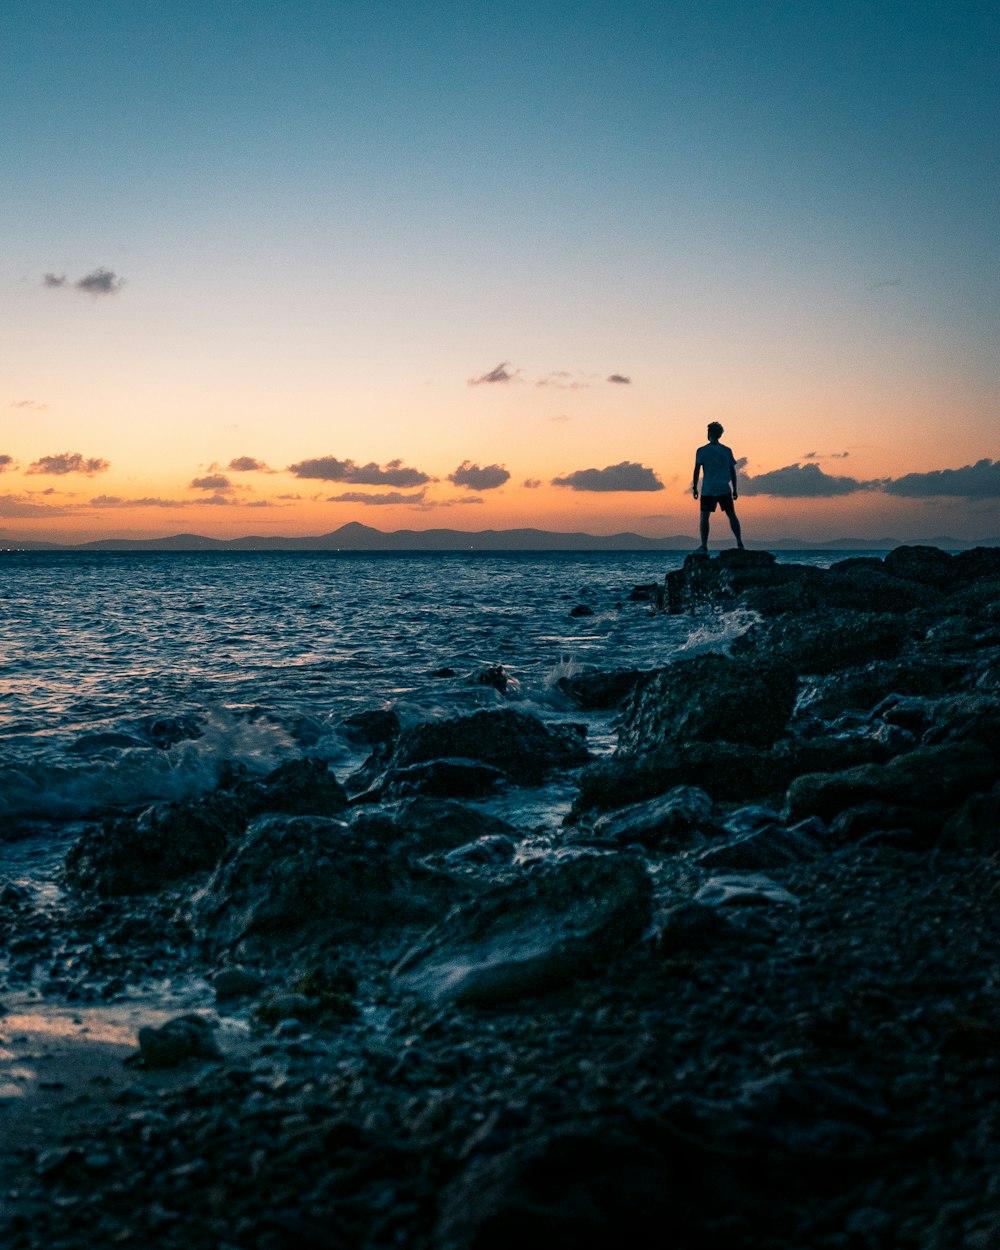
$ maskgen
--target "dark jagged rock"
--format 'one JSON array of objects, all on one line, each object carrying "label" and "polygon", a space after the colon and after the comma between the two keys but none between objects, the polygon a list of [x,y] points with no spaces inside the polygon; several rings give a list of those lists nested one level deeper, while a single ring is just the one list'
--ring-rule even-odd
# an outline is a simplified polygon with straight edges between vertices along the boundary
[{"label": "dark jagged rock", "polygon": [[347,737],[352,741],[372,746],[391,744],[398,738],[401,726],[398,715],[394,711],[377,709],[364,711],[346,717],[340,722]]},{"label": "dark jagged rock", "polygon": [[162,750],[167,750],[181,741],[196,740],[202,736],[202,730],[198,717],[191,715],[180,715],[176,716],[148,718],[139,722],[139,728],[144,737],[154,746]]},{"label": "dark jagged rock", "polygon": [[479,798],[488,796],[506,782],[506,774],[500,769],[473,759],[457,757],[451,758],[444,757],[399,767],[391,767],[386,774],[384,785],[384,796],[389,799],[418,795],[452,798]]},{"label": "dark jagged rock", "polygon": [[558,678],[556,685],[575,705],[583,710],[600,710],[613,708],[619,705],[625,697],[648,679],[651,674],[638,670],[621,670],[623,671],[585,673]]},{"label": "dark jagged rock", "polygon": [[601,843],[622,847],[637,843],[650,848],[657,848],[672,844],[683,845],[699,835],[712,830],[712,800],[704,790],[690,786],[677,786],[663,797],[624,807],[596,821],[593,830],[594,837]]},{"label": "dark jagged rock", "polygon": [[884,560],[885,571],[893,576],[942,589],[954,584],[956,568],[955,558],[936,547],[915,545],[911,546],[902,546],[888,552]]},{"label": "dark jagged rock", "polygon": [[259,782],[246,783],[240,791],[250,813],[274,812],[297,815],[335,816],[346,810],[348,803],[346,790],[334,777],[325,761],[307,757],[284,762]]},{"label": "dark jagged rock", "polygon": [[547,726],[534,717],[510,708],[495,711],[482,711],[458,718],[424,723],[403,731],[392,759],[392,768],[398,769],[443,758],[469,759],[500,769],[512,784],[538,784],[552,769],[578,766],[591,758],[584,745],[585,727],[572,725]]},{"label": "dark jagged rock", "polygon": [[779,659],[791,666],[797,674],[827,674],[853,665],[894,659],[904,646],[909,633],[906,622],[897,615],[843,610],[824,610],[800,617],[794,616],[771,619],[754,626],[732,644],[732,654]]},{"label": "dark jagged rock", "polygon": [[516,829],[503,819],[472,807],[445,800],[417,797],[402,804],[393,819],[402,837],[411,839],[419,853],[451,849],[488,837],[516,838],[518,834]]},{"label": "dark jagged rock", "polygon": [[587,617],[595,616],[594,610],[586,604],[582,603],[577,605],[570,611],[569,615],[574,618]]},{"label": "dark jagged rock", "polygon": [[595,971],[615,958],[640,937],[651,917],[652,883],[642,862],[629,856],[586,856],[572,861],[538,866],[466,904],[461,904],[400,961],[395,970],[396,981],[403,988],[432,1002],[454,1002],[490,1006],[549,991]]},{"label": "dark jagged rock", "polygon": [[213,1036],[211,1023],[203,1017],[196,1014],[186,1014],[170,1020],[160,1027],[144,1026],[138,1032],[139,1055],[147,1068],[168,1068],[177,1066],[189,1058],[220,1059],[221,1055]]},{"label": "dark jagged rock", "polygon": [[637,755],[658,751],[672,742],[723,741],[758,747],[769,745],[782,735],[794,708],[797,689],[796,673],[789,665],[753,657],[728,658],[717,655],[705,655],[661,669],[639,687],[623,707],[619,732],[619,753]]},{"label": "dark jagged rock", "polygon": [[708,870],[724,869],[755,872],[771,870],[807,860],[827,849],[828,841],[822,822],[813,820],[788,828],[777,819],[773,819],[720,845],[709,847],[699,855],[698,862]]},{"label": "dark jagged rock", "polygon": [[1000,852],[1000,787],[996,787],[988,793],[972,795],[957,811],[950,815],[943,828],[943,841],[947,844],[968,851],[980,852],[995,858]]},{"label": "dark jagged rock", "polygon": [[964,741],[936,746],[919,747],[882,765],[868,764],[839,772],[806,774],[797,778],[789,788],[786,799],[787,812],[793,821],[815,814],[828,821],[844,810],[872,800],[896,804],[942,809],[959,802],[971,793],[989,789],[996,779],[996,767],[988,750],[977,743]]},{"label": "dark jagged rock", "polygon": [[420,889],[421,882],[431,891],[447,887],[447,880],[412,871],[403,848],[379,836],[380,830],[369,825],[351,826],[334,818],[270,815],[253,820],[239,844],[232,848],[191,903],[195,929],[214,949],[233,949],[246,939],[259,939],[267,943],[301,941],[321,934],[329,938],[347,932],[427,916],[427,892]]},{"label": "dark jagged rock", "polygon": [[86,830],[68,851],[65,864],[67,881],[74,886],[93,890],[104,896],[147,893],[213,867],[229,842],[242,832],[249,814],[246,804],[232,793],[218,792],[198,800],[152,806],[137,817],[118,817]]}]

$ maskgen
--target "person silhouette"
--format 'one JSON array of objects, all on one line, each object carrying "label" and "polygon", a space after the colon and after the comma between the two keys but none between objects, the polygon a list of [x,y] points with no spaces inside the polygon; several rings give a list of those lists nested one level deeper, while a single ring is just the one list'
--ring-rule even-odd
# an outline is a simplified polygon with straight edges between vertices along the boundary
[{"label": "person silhouette", "polygon": [[708,444],[697,448],[692,487],[693,498],[699,500],[699,474],[703,473],[700,509],[700,552],[707,555],[710,517],[718,505],[727,516],[739,550],[745,550],[741,535],[741,528],[733,503],[738,497],[736,463],[731,449],[719,442],[725,428],[719,423],[714,421],[707,425]]}]

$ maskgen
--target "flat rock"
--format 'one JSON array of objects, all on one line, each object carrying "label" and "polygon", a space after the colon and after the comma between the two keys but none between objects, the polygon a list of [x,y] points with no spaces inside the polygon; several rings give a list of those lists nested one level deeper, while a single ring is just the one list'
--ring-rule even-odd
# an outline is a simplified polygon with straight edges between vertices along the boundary
[{"label": "flat rock", "polygon": [[693,901],[704,906],[713,907],[788,905],[797,906],[800,900],[764,873],[758,872],[742,872],[710,877],[696,893]]},{"label": "flat rock", "polygon": [[554,989],[582,976],[593,973],[617,957],[642,935],[651,917],[652,882],[642,862],[630,856],[585,856],[566,862],[538,865],[468,904],[459,905],[397,964],[393,974],[399,986],[434,1003],[449,1001],[486,1006],[500,1004]]}]

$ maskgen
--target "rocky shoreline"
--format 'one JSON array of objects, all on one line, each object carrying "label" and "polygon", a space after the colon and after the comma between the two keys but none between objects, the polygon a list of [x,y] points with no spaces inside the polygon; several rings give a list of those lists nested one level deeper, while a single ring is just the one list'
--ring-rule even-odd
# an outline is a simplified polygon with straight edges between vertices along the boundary
[{"label": "rocky shoreline", "polygon": [[[46,1046],[19,1021],[26,1001],[88,1021],[148,984],[192,986],[181,1011],[144,1025],[81,1068],[71,1049],[29,1118],[1,1100],[3,1191],[0,1243],[13,1250],[124,1246],[227,1250],[375,1247],[446,1250],[658,1244],[738,1250],[992,1250],[1000,1240],[1000,551],[910,547],[817,570],[746,551],[690,558],[661,585],[633,591],[667,614],[751,610],[758,621],[722,655],[699,655],[653,671],[566,677],[564,697],[580,708],[618,708],[618,749],[608,760],[591,758],[583,725],[549,725],[510,706],[405,729],[385,710],[351,718],[368,763],[338,781],[320,760],[294,760],[263,779],[233,772],[205,799],[116,814],[82,829],[66,853],[57,908],[0,879],[0,933],[7,963],[0,1007],[0,1044],[10,1057]],[[504,793],[554,777],[573,777],[576,794],[561,826],[524,830],[502,819]]]}]

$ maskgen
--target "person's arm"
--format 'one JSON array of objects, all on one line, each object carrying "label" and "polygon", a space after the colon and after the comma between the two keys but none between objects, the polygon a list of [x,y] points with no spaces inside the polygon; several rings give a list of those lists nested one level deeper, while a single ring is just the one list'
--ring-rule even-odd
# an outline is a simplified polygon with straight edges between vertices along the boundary
[{"label": "person's arm", "polygon": [[734,500],[738,498],[737,472],[735,459],[734,458],[731,464],[730,478],[732,486],[732,496]]},{"label": "person's arm", "polygon": [[692,490],[693,496],[696,500],[698,497],[698,490],[699,474],[702,467],[696,456],[692,484]]}]

